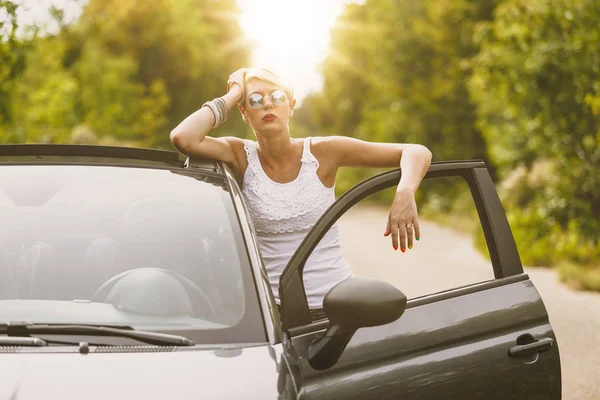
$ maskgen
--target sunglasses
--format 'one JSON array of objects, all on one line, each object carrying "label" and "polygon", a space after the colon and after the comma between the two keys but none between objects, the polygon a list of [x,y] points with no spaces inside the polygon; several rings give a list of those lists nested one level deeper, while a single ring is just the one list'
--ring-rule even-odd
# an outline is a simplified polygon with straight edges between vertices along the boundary
[{"label": "sunglasses", "polygon": [[[259,109],[263,107],[264,103],[264,98],[261,94],[253,93],[248,98],[248,102],[251,108],[255,109]],[[275,106],[279,106],[283,104],[287,99],[286,93],[281,90],[275,90],[270,96],[271,101]]]}]

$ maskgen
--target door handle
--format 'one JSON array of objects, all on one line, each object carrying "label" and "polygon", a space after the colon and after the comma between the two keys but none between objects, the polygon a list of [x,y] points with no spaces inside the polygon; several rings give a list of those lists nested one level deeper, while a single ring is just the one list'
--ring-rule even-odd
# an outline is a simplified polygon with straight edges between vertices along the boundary
[{"label": "door handle", "polygon": [[523,357],[527,357],[538,353],[550,350],[554,345],[554,340],[551,338],[544,338],[534,342],[526,344],[521,345],[517,345],[509,349],[509,356],[517,358]]}]

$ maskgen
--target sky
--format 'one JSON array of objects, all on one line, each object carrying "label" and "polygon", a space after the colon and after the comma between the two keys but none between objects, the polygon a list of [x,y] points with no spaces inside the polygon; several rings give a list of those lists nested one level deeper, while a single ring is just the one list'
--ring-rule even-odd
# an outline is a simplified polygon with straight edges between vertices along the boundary
[{"label": "sky", "polygon": [[[330,31],[346,3],[359,1],[357,0],[236,0],[241,11],[240,25],[247,38],[253,45],[252,66],[264,66],[275,70],[293,85],[299,103],[310,91],[319,90],[321,86],[321,79],[318,71],[319,63],[324,60],[329,45]],[[53,5],[63,10],[66,23],[78,17],[85,0],[16,0],[24,6],[19,16],[21,26],[35,22],[50,23],[47,10]],[[52,31],[54,27],[48,25],[48,30]]]},{"label": "sky", "polygon": [[53,5],[64,11],[66,22],[71,21],[79,16],[82,7],[77,4],[84,2],[81,0],[12,0],[16,3],[18,3],[22,6],[18,9],[19,24],[23,26],[33,23],[47,23],[50,21],[48,11]]}]

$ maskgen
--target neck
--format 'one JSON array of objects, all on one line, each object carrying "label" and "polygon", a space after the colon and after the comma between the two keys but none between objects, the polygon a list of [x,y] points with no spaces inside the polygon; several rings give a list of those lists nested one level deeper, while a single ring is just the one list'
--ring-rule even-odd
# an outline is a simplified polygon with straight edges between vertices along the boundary
[{"label": "neck", "polygon": [[255,132],[258,144],[259,144],[259,154],[262,160],[272,166],[277,165],[287,164],[292,157],[294,152],[292,144],[292,140],[289,134],[289,130],[283,131],[283,130],[276,134],[265,135]]}]

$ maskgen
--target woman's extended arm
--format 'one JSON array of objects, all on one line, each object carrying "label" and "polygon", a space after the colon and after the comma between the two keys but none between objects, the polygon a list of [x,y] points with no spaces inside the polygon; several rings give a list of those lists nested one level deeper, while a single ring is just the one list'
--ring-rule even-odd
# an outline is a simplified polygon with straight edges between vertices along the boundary
[{"label": "woman's extended arm", "polygon": [[[405,243],[410,250],[413,246],[413,238],[420,239],[420,227],[416,204],[414,196],[431,163],[432,154],[426,147],[419,145],[412,145],[402,150],[400,165],[402,172],[401,178],[397,187],[384,236],[392,235],[392,243],[395,250],[400,243],[401,251],[405,252]],[[412,224],[412,228],[408,228],[408,224]]]},{"label": "woman's extended arm", "polygon": [[[342,136],[332,136],[320,139],[317,146],[322,146],[323,153],[333,158],[335,168],[344,166],[353,167],[391,168],[401,166],[402,174],[391,208],[384,236],[392,235],[392,245],[396,250],[399,246],[404,253],[407,245],[409,249],[413,247],[413,238],[420,239],[420,230],[417,209],[414,195],[431,164],[432,154],[425,146],[414,144],[402,144],[369,142]],[[412,227],[407,227],[410,223]]]},{"label": "woman's extended arm", "polygon": [[[170,136],[171,142],[175,148],[184,154],[189,155],[194,155],[221,160],[226,162],[235,164],[235,156],[231,148],[231,140],[241,140],[233,137],[213,138],[207,135],[213,127],[215,123],[215,115],[210,107],[202,107],[187,117],[176,127],[171,131]],[[229,111],[242,100],[242,88],[238,85],[232,85],[228,93],[222,96]],[[243,74],[243,70],[239,70],[233,73],[232,77],[236,74]],[[243,77],[239,80],[243,83]]]}]

